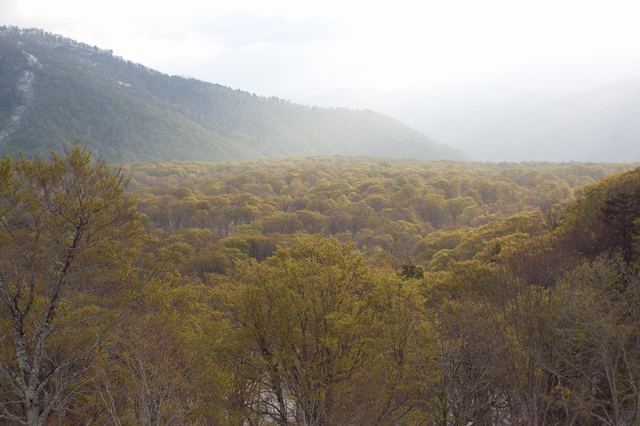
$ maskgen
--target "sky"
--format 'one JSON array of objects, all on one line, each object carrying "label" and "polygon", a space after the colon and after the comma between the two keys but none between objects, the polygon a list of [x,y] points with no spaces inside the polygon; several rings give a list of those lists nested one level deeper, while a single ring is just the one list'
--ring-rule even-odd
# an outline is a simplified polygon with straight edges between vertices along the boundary
[{"label": "sky", "polygon": [[42,29],[106,49],[112,49],[114,54],[166,73],[187,76],[263,95],[296,100],[341,88],[352,88],[385,91],[411,86],[434,87],[481,84],[489,80],[499,80],[519,91],[539,90],[560,94],[581,90],[621,79],[640,77],[640,1],[606,1],[432,0],[415,1],[403,0],[324,0],[320,1],[188,0],[0,0],[0,24]]}]

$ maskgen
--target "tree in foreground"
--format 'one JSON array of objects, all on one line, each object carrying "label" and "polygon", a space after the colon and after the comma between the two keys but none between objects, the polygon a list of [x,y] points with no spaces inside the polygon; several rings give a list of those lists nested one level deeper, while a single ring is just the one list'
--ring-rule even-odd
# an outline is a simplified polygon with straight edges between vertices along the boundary
[{"label": "tree in foreground", "polygon": [[371,355],[371,346],[375,331],[373,313],[366,300],[371,290],[371,275],[351,245],[342,245],[336,240],[315,235],[299,239],[292,249],[280,247],[273,256],[262,263],[249,263],[239,266],[235,283],[222,290],[221,296],[232,322],[237,328],[237,339],[245,343],[246,353],[238,374],[244,376],[256,390],[251,401],[245,401],[253,415],[282,426],[294,424],[320,426],[349,424],[347,411],[342,410],[353,392],[349,385],[351,379],[367,365]]},{"label": "tree in foreground", "polygon": [[32,159],[4,157],[0,162],[0,342],[0,419],[16,424],[43,425],[51,415],[63,416],[86,391],[92,378],[92,367],[104,359],[110,336],[120,316],[118,308],[126,295],[127,274],[136,249],[134,244],[140,229],[132,203],[123,196],[127,181],[120,172],[113,172],[101,161],[94,162],[85,148],[75,145],[63,156],[53,153],[49,163],[39,158]]}]

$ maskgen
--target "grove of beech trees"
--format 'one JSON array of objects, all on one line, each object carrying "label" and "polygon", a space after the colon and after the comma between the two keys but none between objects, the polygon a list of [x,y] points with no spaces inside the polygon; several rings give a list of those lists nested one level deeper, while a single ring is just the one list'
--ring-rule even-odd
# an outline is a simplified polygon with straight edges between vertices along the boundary
[{"label": "grove of beech trees", "polygon": [[628,164],[476,163],[432,162],[333,156],[236,163],[135,163],[114,167],[92,157],[86,149],[75,144],[62,155],[48,157],[0,159],[0,424],[14,425],[410,426],[579,425],[640,426],[640,169]]}]

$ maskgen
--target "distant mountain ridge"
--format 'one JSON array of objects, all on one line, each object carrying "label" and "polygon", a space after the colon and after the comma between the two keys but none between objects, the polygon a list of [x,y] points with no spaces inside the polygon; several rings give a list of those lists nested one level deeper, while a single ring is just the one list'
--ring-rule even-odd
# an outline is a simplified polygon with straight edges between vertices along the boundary
[{"label": "distant mountain ridge", "polygon": [[215,84],[164,74],[114,56],[112,52],[39,30],[0,26],[0,154],[15,154],[20,150],[26,154],[42,154],[76,138],[109,161],[120,162],[161,160],[249,161],[254,159],[316,155],[363,155],[381,157],[459,160],[471,159],[466,154],[436,142],[390,117],[371,111],[356,111],[338,108],[321,108],[298,105],[275,97],[267,98]]},{"label": "distant mountain ridge", "polygon": [[522,93],[514,97],[501,95],[491,87],[448,87],[437,89],[409,88],[383,92],[342,89],[301,101],[310,105],[370,108],[389,115],[443,143],[462,150],[480,160],[493,161],[554,161],[631,162],[640,161],[640,78],[614,82],[585,91],[562,96],[558,96],[537,92]]},{"label": "distant mountain ridge", "polygon": [[640,160],[640,79],[618,81],[583,92],[545,100],[538,99],[534,102],[511,101],[508,108],[498,106],[443,123],[433,130],[434,137],[466,151],[480,159],[495,161],[557,161],[632,162]]}]

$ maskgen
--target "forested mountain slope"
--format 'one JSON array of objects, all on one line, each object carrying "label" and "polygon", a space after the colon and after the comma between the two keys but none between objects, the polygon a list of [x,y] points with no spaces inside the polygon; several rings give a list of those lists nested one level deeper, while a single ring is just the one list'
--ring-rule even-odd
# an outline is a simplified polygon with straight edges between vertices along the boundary
[{"label": "forested mountain slope", "polygon": [[438,143],[386,116],[369,111],[314,108],[294,104],[278,98],[267,98],[215,84],[164,74],[113,56],[111,52],[37,30],[24,30],[0,27],[0,153],[46,153],[50,147],[58,149],[63,141],[79,139],[107,161],[190,160],[225,161],[229,160],[242,161],[274,157],[336,154],[459,160],[467,158],[464,154]]}]

